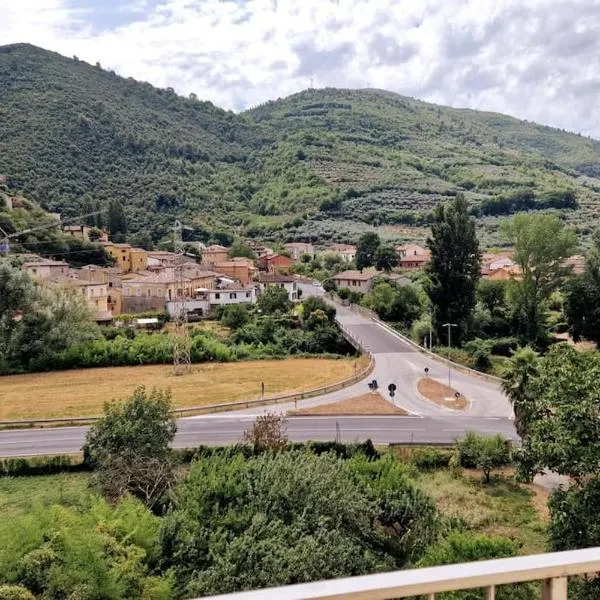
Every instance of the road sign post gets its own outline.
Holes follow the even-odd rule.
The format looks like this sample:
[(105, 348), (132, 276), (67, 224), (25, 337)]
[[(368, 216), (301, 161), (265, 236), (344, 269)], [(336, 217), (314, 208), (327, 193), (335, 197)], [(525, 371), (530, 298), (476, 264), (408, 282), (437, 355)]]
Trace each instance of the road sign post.
[(395, 392), (397, 388), (396, 384), (392, 383), (391, 382), (388, 386), (388, 391), (390, 395), (391, 398), (393, 399), (395, 395)]

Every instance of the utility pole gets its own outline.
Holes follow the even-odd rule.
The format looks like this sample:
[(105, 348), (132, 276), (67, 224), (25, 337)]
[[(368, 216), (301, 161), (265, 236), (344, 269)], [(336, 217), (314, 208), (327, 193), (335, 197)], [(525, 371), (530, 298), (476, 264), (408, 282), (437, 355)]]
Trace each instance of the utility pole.
[(179, 375), (191, 371), (191, 364), (190, 347), (191, 345), (188, 328), (188, 322), (186, 302), (186, 297), (184, 293), (184, 282), (183, 267), (186, 259), (181, 253), (178, 263), (175, 267), (174, 278), (176, 285), (175, 293), (176, 297), (175, 311), (176, 315), (173, 337), (173, 375)]
[[(448, 329), (448, 349), (452, 348), (451, 347), (451, 328), (454, 327), (458, 327), (458, 325), (454, 323), (446, 323), (441, 326), (449, 328)], [(449, 362), (448, 367), (448, 387), (452, 388), (451, 387), (451, 366)]]

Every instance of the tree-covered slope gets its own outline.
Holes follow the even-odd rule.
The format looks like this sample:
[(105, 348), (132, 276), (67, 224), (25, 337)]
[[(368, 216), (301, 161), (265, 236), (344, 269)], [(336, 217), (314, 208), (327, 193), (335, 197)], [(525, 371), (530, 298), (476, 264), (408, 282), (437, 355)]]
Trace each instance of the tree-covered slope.
[[(564, 208), (566, 218), (588, 229), (600, 200), (600, 181), (592, 176), (600, 169), (600, 144), (594, 140), (498, 114), (437, 106), (380, 90), (349, 90), (325, 89), (306, 91), (253, 109), (250, 113), (259, 124), (266, 124), (280, 131), (280, 137), (296, 147), (296, 154), (331, 186), (339, 190), (337, 203), (321, 207), (330, 215), (321, 215), (317, 228), (325, 235), (335, 235), (358, 222), (396, 227), (427, 224), (431, 209), (438, 200), (464, 191), (481, 220), (481, 225), (493, 234), (497, 225), (495, 217), (519, 206), (527, 209)], [(316, 230), (312, 223), (300, 228), (298, 234)], [(499, 197), (511, 200), (503, 203), (496, 202)]]
[(594, 225), (600, 194), (600, 144), (591, 139), (497, 114), (436, 106), (380, 90), (308, 90), (237, 115), (192, 97), (184, 98), (175, 94), (30, 45), (0, 46), (0, 174), (4, 173), (10, 186), (49, 209), (75, 215), (115, 197), (123, 202), (132, 232), (148, 228), (156, 241), (167, 235), (175, 217), (198, 228), (198, 238), (223, 228), (266, 238), (354, 239), (362, 230), (381, 225), (384, 237), (418, 236), (435, 202), (464, 191), (479, 219), (480, 226), (494, 239), (498, 216), (517, 209), (558, 209), (585, 233)]

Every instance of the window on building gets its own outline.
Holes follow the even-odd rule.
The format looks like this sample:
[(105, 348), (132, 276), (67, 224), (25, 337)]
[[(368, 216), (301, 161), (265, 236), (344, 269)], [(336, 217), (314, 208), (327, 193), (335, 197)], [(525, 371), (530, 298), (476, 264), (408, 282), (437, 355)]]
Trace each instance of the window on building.
[(246, 292), (245, 294), (246, 298), (249, 298), (250, 296), (250, 292)]
[(161, 290), (160, 288), (156, 290), (156, 293), (157, 297), (161, 297), (162, 295), (162, 288)]
[(235, 299), (237, 298), (237, 294), (235, 293), (230, 293), (229, 295), (230, 299)]
[(142, 294), (142, 292), (141, 288), (138, 288), (136, 291), (136, 295), (139, 296), (143, 295)]
[(147, 296), (150, 297), (151, 297), (151, 289), (148, 289), (147, 292)]
[(124, 290), (125, 295), (128, 296), (130, 295), (130, 289), (129, 287), (125, 287)]
[(220, 299), (220, 293), (215, 293), (215, 299), (218, 299), (216, 300)]

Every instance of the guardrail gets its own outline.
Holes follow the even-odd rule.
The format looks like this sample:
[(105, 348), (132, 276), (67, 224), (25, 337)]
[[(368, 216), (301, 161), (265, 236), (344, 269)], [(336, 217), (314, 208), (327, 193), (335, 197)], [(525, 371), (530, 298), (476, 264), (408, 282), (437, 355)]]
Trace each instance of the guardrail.
[[(257, 407), (274, 404), (279, 404), (306, 399), (316, 396), (338, 391), (359, 382), (372, 373), (375, 365), (374, 359), (371, 355), (368, 365), (348, 378), (331, 384), (303, 391), (273, 396), (266, 396), (262, 398), (201, 406), (172, 409), (171, 414), (178, 416), (191, 416), (216, 413)], [(99, 416), (46, 419), (12, 420), (0, 421), (0, 428), (26, 428), (50, 426), (73, 426), (90, 424), (98, 420)], [(357, 349), (362, 349), (359, 342), (348, 332), (340, 326), (342, 333)]]
[(386, 573), (333, 580), (216, 596), (212, 600), (389, 600), (395, 598), (425, 597), (429, 600), (434, 600), (437, 593), (473, 589), (484, 589), (486, 600), (494, 600), (498, 586), (535, 581), (542, 581), (541, 600), (568, 600), (568, 577), (600, 572), (600, 548), (587, 549), (467, 563)]

